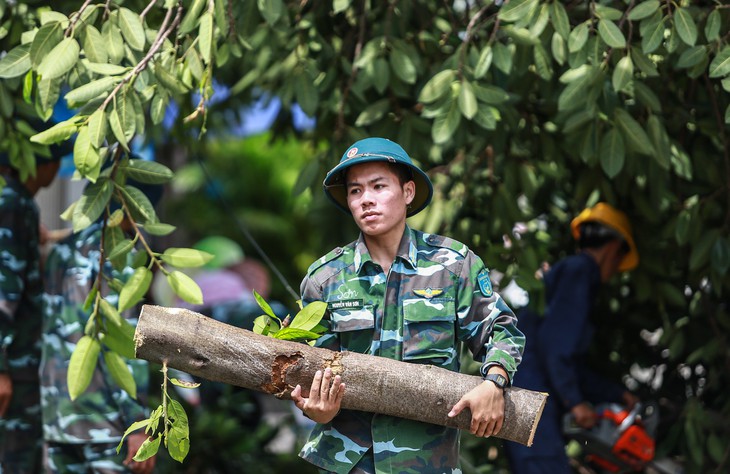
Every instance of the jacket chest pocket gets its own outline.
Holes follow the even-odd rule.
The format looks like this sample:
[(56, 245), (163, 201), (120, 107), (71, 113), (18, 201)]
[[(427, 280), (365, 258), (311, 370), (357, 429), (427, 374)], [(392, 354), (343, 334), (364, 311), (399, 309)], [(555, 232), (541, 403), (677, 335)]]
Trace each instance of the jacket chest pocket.
[(366, 305), (357, 309), (340, 309), (331, 311), (331, 330), (338, 335), (341, 351), (349, 351), (361, 353), (368, 353), (373, 339), (373, 333), (375, 324), (374, 309), (372, 305)]
[(442, 366), (449, 365), (456, 356), (456, 344), (455, 325), (456, 317), (454, 300), (450, 298), (432, 299), (417, 298), (404, 300), (403, 305), (404, 326), (403, 359)]

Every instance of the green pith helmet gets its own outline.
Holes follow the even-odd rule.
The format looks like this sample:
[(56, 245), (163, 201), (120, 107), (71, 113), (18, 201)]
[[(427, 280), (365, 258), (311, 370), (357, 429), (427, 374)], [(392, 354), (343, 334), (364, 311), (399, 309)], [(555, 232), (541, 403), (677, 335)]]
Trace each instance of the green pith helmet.
[(430, 203), (433, 193), (433, 187), (428, 175), (415, 165), (410, 157), (401, 146), (394, 142), (383, 138), (366, 138), (351, 145), (343, 155), (338, 165), (328, 172), (323, 183), (324, 191), (328, 198), (334, 202), (337, 206), (349, 214), (350, 210), (347, 204), (346, 184), (344, 180), (345, 170), (351, 166), (364, 163), (379, 161), (405, 165), (409, 167), (412, 173), (412, 178), (415, 183), (415, 196), (407, 213), (408, 217), (415, 215), (423, 209)]

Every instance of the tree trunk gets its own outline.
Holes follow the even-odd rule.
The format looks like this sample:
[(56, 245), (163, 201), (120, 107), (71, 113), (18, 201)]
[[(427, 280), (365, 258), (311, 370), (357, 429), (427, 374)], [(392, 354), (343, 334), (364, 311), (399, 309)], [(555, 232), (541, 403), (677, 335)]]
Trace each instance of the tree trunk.
[[(446, 415), (463, 395), (483, 381), (480, 377), (463, 374), (429, 365), (417, 365), (380, 357), (349, 352), (335, 352), (301, 343), (279, 340), (226, 324), (186, 309), (145, 305), (142, 309), (135, 336), (136, 353), (137, 357), (178, 369), (200, 377), (271, 394), (279, 398), (290, 399), (290, 393), (296, 385), (301, 384), (305, 397), (315, 372), (328, 367), (341, 376), (347, 387), (342, 403), (343, 408), (384, 414), (468, 430), (471, 417), (468, 409), (451, 419)], [(513, 387), (505, 390), (505, 416), (502, 430), (495, 436), (530, 446), (548, 394)]]

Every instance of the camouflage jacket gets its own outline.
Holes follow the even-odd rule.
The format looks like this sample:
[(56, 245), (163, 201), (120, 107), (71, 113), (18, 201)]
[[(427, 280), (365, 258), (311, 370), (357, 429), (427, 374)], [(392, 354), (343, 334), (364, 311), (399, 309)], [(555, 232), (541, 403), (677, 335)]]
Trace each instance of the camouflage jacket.
[[(127, 362), (137, 385), (137, 401), (120, 389), (111, 376), (101, 356), (88, 388), (72, 402), (69, 397), (67, 386), (68, 363), (78, 340), (82, 337), (92, 309), (84, 310), (84, 303), (99, 272), (100, 243), (101, 229), (98, 223), (58, 243), (49, 254), (45, 268), (46, 291), (44, 298), (42, 357), (40, 369), (44, 440), (63, 443), (103, 443), (118, 442), (128, 426), (146, 416), (146, 408), (144, 404), (149, 379), (148, 362), (134, 359)], [(128, 266), (121, 273), (116, 271), (106, 262), (104, 268), (105, 274), (123, 281), (133, 273)], [(130, 317), (136, 313), (129, 311), (122, 315), (133, 325), (136, 321)], [(105, 296), (111, 304), (116, 305), (116, 296)], [(109, 350), (102, 345), (102, 351)]]
[(12, 176), (5, 176), (6, 183), (0, 194), (0, 372), (9, 372), (13, 380), (36, 381), (40, 351), (41, 304), (43, 287), (40, 270), (39, 231), (39, 212), (33, 197), (21, 182)]
[[(412, 230), (407, 227), (388, 275), (372, 260), (362, 237), (343, 248), (337, 248), (313, 264), (301, 285), (303, 304), (318, 300), (328, 302), (328, 311), (323, 321), (329, 331), (317, 341), (317, 346), (339, 351), (354, 351), (419, 364), (430, 364), (454, 371), (459, 371), (459, 341), (465, 342), (484, 372), (490, 365), (499, 364), (513, 377), (521, 357), (525, 339), (516, 326), (516, 318), (498, 294), (493, 291), (484, 262), (463, 244), (448, 238)], [(317, 424), (299, 456), (324, 469), (340, 473), (347, 473), (359, 462), (373, 464), (375, 472), (428, 473), (459, 472), (459, 430), (404, 419), (347, 410), (343, 410), (330, 424)], [(362, 459), (371, 447), (373, 459)]]

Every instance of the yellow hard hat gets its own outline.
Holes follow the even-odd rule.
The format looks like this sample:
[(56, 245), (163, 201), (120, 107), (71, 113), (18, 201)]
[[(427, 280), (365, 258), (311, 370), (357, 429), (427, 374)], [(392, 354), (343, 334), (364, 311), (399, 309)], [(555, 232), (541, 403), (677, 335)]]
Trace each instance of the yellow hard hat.
[(620, 272), (632, 270), (638, 265), (639, 260), (639, 256), (632, 233), (631, 225), (625, 213), (616, 209), (607, 203), (599, 202), (593, 207), (584, 209), (579, 215), (572, 220), (571, 225), (571, 231), (574, 239), (578, 240), (580, 237), (580, 226), (586, 222), (598, 222), (615, 230), (621, 235), (629, 246), (629, 250), (623, 258), (619, 265), (618, 269)]

